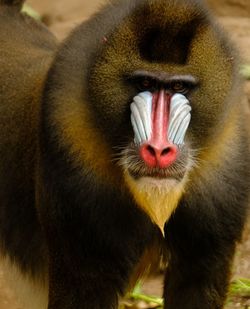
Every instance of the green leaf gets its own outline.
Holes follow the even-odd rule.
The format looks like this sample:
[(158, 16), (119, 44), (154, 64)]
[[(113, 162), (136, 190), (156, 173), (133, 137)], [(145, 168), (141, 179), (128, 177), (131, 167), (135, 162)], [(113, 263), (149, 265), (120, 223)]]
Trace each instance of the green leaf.
[(163, 298), (158, 297), (150, 295), (140, 294), (134, 293), (134, 291), (131, 295), (131, 299), (132, 298), (135, 300), (140, 300), (144, 301), (148, 303), (154, 303), (160, 306), (161, 307), (163, 307)]
[(41, 20), (41, 17), (38, 12), (36, 12), (33, 8), (26, 4), (24, 4), (22, 9), (22, 13), (23, 12), (30, 16), (36, 20)]
[(242, 66), (240, 71), (244, 78), (249, 79), (250, 79), (250, 65), (244, 65)]
[(240, 278), (233, 281), (232, 282), (230, 286), (229, 293), (230, 296), (250, 296), (250, 279), (244, 278)]
[(130, 299), (131, 298), (135, 300), (139, 300), (144, 301), (148, 303), (153, 303), (159, 306), (159, 307), (163, 307), (163, 298), (162, 298), (155, 296), (150, 295), (146, 295), (141, 292), (142, 288), (142, 284), (140, 280), (136, 285), (134, 289), (130, 295)]

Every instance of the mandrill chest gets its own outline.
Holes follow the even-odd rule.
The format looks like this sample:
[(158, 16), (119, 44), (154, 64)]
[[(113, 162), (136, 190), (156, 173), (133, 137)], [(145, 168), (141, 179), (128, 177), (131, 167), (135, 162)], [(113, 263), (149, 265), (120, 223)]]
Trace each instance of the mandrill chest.
[(177, 93), (171, 93), (162, 88), (161, 90), (153, 92), (147, 91), (141, 92), (135, 96), (130, 106), (131, 112), (131, 122), (134, 133), (134, 141), (127, 151), (124, 162), (125, 174), (125, 180), (136, 202), (150, 217), (153, 222), (158, 225), (163, 233), (164, 225), (176, 208), (183, 193), (190, 166), (190, 162), (189, 153), (184, 141), (191, 119), (191, 107), (188, 100), (183, 94)]

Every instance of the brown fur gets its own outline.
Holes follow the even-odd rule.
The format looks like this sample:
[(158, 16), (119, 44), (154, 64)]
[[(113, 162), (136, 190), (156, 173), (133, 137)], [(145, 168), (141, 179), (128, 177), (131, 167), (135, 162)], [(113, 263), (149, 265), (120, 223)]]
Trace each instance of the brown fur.
[[(242, 114), (243, 108), (239, 98), (241, 89), (236, 53), (203, 4), (197, 0), (113, 0), (89, 20), (76, 28), (60, 46), (43, 25), (18, 12), (22, 1), (0, 1), (0, 172), (0, 216), (1, 254), (8, 263), (18, 268), (26, 281), (39, 282), (44, 295), (49, 295), (48, 309), (112, 309), (117, 307), (118, 299), (148, 266), (163, 255), (169, 256), (164, 290), (165, 306), (169, 309), (222, 309), (229, 280), (231, 263), (236, 243), (240, 238), (246, 215), (247, 196), (249, 187), (249, 152)], [(192, 118), (181, 154), (171, 168), (180, 176), (173, 180), (169, 175), (170, 169), (161, 174), (166, 178), (162, 181), (148, 176), (152, 171), (143, 163), (134, 144), (129, 107), (138, 90), (130, 79), (137, 70), (172, 76), (184, 74), (194, 76), (198, 82), (196, 89), (186, 95), (192, 107)], [(136, 178), (132, 173), (139, 165), (141, 174)], [(43, 305), (48, 301), (41, 297)]]

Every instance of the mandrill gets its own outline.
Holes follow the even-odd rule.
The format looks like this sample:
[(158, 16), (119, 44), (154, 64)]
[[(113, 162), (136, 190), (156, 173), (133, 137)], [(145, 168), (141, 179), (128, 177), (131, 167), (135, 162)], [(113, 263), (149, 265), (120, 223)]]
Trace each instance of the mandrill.
[(118, 309), (119, 301), (132, 283), (148, 269), (155, 259), (165, 256), (164, 309), (221, 309), (224, 305), (236, 243), (240, 239), (246, 218), (249, 183), (249, 153), (241, 94), (237, 56), (228, 39), (218, 26), (202, 1), (198, 0), (112, 0), (88, 20), (76, 28), (61, 45), (44, 25), (21, 12), (22, 0), (0, 0), (0, 237), (1, 263), (7, 270), (9, 283), (20, 295), (20, 301), (24, 309)]

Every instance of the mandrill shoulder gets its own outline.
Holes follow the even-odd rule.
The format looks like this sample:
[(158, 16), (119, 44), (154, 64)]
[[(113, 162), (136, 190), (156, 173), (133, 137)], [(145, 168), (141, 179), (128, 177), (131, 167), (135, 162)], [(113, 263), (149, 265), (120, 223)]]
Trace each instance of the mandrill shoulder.
[(7, 6), (0, 6), (0, 36), (1, 40), (0, 51), (1, 67), (0, 65), (1, 79), (1, 84), (4, 90), (1, 93), (1, 102), (12, 101), (21, 101), (25, 96), (27, 102), (31, 96), (34, 98), (38, 96), (37, 89), (40, 88), (44, 81), (50, 64), (57, 46), (56, 38), (39, 22), (25, 14), (20, 13), (19, 11)]
[[(5, 167), (12, 162), (18, 162), (21, 169), (23, 164), (33, 161), (37, 136), (38, 124), (38, 115), (40, 108), (41, 95), (47, 73), (55, 53), (57, 46), (57, 42), (54, 36), (41, 23), (26, 15), (19, 12), (19, 7), (14, 8), (11, 6), (5, 5), (5, 1), (0, 2), (0, 105), (1, 110), (0, 121), (0, 136), (1, 142), (0, 146), (1, 160)], [(26, 169), (19, 173), (27, 173)]]
[[(249, 133), (247, 129), (247, 122), (243, 104), (239, 100), (221, 125), (220, 132), (217, 131), (207, 144), (207, 147), (199, 150), (200, 155), (193, 170), (190, 172), (186, 190), (181, 203), (194, 209), (193, 215), (206, 216), (210, 217), (209, 221), (217, 220), (217, 216), (221, 216), (221, 219), (226, 216), (232, 223), (232, 230), (235, 225), (235, 230), (240, 229), (246, 215), (247, 205), (244, 201), (248, 200), (250, 185), (250, 173), (249, 166), (250, 162), (249, 151)], [(227, 234), (230, 235), (230, 230)], [(239, 230), (239, 237), (241, 235)]]
[[(35, 20), (29, 16), (16, 10), (11, 7), (2, 6), (0, 5), (0, 30), (1, 44), (0, 48), (1, 58), (1, 76), (6, 77), (0, 81), (3, 83), (7, 78), (6, 85), (12, 79), (17, 87), (23, 79), (23, 88), (28, 87), (25, 83), (29, 77), (31, 81), (35, 76), (40, 74), (40, 79), (45, 78), (47, 71), (57, 47), (57, 43), (56, 39), (50, 31), (40, 22)], [(16, 72), (16, 74), (7, 74), (11, 72)]]

